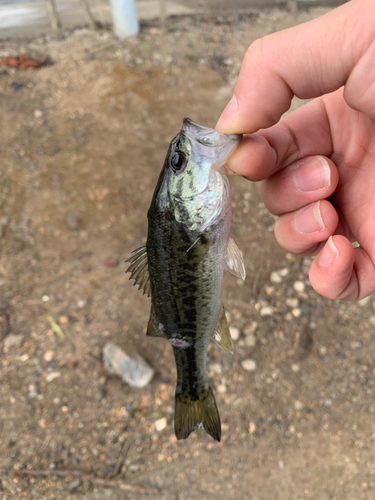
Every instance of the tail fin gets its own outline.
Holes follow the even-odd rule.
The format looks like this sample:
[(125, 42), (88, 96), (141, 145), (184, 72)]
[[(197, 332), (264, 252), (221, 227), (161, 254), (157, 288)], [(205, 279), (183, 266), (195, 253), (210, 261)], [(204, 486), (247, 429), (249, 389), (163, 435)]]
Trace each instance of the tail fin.
[(185, 439), (195, 430), (202, 429), (212, 436), (216, 441), (220, 442), (221, 438), (221, 425), (219, 413), (216, 404), (212, 390), (209, 386), (199, 399), (193, 400), (187, 397), (186, 393), (180, 394), (176, 394), (175, 407), (175, 432), (177, 439)]

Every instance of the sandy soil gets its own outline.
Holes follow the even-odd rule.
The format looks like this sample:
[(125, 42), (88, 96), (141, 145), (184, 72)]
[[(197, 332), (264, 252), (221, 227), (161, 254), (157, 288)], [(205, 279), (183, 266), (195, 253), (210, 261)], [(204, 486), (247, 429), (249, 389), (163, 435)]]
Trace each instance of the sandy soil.
[[(0, 68), (0, 474), (0, 499), (88, 499), (159, 498), (165, 500), (215, 499), (288, 500), (374, 499), (374, 391), (375, 379), (374, 350), (375, 299), (371, 298), (354, 305), (319, 298), (308, 283), (309, 260), (286, 254), (277, 246), (272, 233), (274, 218), (266, 212), (254, 185), (233, 175), (233, 234), (246, 259), (247, 278), (244, 284), (227, 275), (222, 297), (236, 334), (235, 354), (230, 357), (211, 344), (208, 354), (208, 370), (223, 422), (223, 440), (219, 445), (204, 433), (195, 433), (186, 441), (176, 442), (173, 431), (175, 369), (170, 346), (164, 341), (144, 337), (150, 305), (127, 278), (124, 262), (131, 250), (145, 242), (147, 209), (170, 140), (179, 129), (184, 115), (212, 127), (230, 96), (245, 49), (254, 38), (319, 14), (321, 10), (301, 12), (297, 20), (280, 11), (272, 10), (234, 20), (196, 17), (171, 20), (171, 32), (163, 36), (156, 25), (145, 26), (140, 37), (120, 44), (110, 33), (81, 30), (69, 33), (62, 42), (42, 37), (4, 41), (0, 47), (1, 54), (49, 55), (54, 64), (28, 73)], [(104, 370), (100, 349), (111, 340), (127, 351), (140, 353), (157, 372), (146, 389), (132, 389)], [(104, 487), (84, 479), (55, 477), (52, 472), (61, 469), (72, 469), (105, 479), (160, 490), (158, 496)], [(17, 477), (16, 467), (50, 471), (50, 477)], [(254, 371), (246, 371), (240, 363), (252, 358)], [(123, 465), (113, 479), (117, 461), (122, 457)], [(167, 423), (163, 430), (154, 423), (165, 418)]]

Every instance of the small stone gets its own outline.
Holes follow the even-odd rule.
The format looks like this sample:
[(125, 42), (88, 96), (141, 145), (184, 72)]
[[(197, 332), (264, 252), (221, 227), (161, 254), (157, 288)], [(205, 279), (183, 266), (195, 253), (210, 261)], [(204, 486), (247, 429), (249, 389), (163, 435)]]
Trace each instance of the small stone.
[(63, 315), (59, 317), (59, 323), (62, 324), (67, 324), (69, 322), (69, 318), (66, 316)]
[(367, 296), (369, 297), (366, 297), (358, 301), (358, 305), (362, 307), (367, 305), (371, 298), (371, 296)]
[(104, 388), (97, 388), (94, 392), (94, 397), (96, 401), (100, 402), (105, 398), (106, 392)]
[(277, 271), (277, 273), (282, 277), (284, 277), (288, 275), (289, 274), (289, 270), (288, 268), (284, 268)]
[(375, 325), (375, 315), (371, 315), (373, 316), (370, 316), (369, 321), (371, 325)]
[(54, 357), (54, 352), (51, 350), (47, 350), (44, 355), (44, 359), (46, 362), (50, 362)]
[(136, 354), (131, 357), (120, 348), (120, 347), (113, 343), (107, 343), (103, 349), (103, 361), (104, 365), (108, 371), (121, 377), (124, 382), (133, 387), (141, 388), (147, 386), (153, 378), (154, 371), (140, 355)]
[(266, 286), (265, 289), (266, 294), (269, 296), (271, 296), (274, 292), (274, 287), (272, 286)]
[(298, 307), (299, 305), (299, 299), (297, 298), (287, 298), (285, 301), (286, 305), (291, 308), (293, 309)]
[(9, 225), (10, 220), (8, 217), (2, 216), (4, 217), (0, 217), (0, 239), (4, 238), (6, 234), (6, 231)]
[(293, 285), (294, 290), (299, 293), (304, 291), (305, 289), (305, 284), (301, 281), (296, 281)]
[(297, 318), (299, 318), (301, 315), (301, 309), (299, 308), (294, 308), (292, 311), (292, 315)]
[(270, 281), (274, 283), (281, 283), (282, 279), (282, 277), (278, 274), (280, 273), (273, 271), (270, 276)]
[(157, 431), (159, 432), (165, 429), (167, 425), (167, 419), (164, 417), (155, 421), (154, 425), (156, 430)]
[(304, 408), (304, 404), (299, 400), (295, 400), (294, 403), (294, 407), (296, 411), (300, 411)]
[(24, 339), (24, 335), (20, 334), (10, 334), (5, 337), (4, 344), (5, 349), (9, 349), (13, 347), (19, 347), (22, 343)]
[(291, 367), (292, 371), (296, 373), (298, 373), (300, 370), (300, 364), (296, 363), (293, 363)]
[(331, 407), (332, 405), (332, 400), (329, 398), (325, 398), (323, 401), (323, 405), (326, 407)]
[(32, 399), (32, 398), (36, 398), (38, 396), (38, 392), (37, 387), (35, 384), (29, 384), (28, 388), (29, 390), (28, 397)]
[(256, 331), (258, 327), (258, 323), (254, 321), (252, 323), (248, 325), (243, 329), (243, 333), (246, 335), (253, 335)]
[(320, 355), (323, 356), (325, 356), (327, 353), (327, 347), (325, 346), (319, 346), (318, 350)]
[(260, 308), (260, 315), (263, 317), (269, 316), (273, 315), (274, 311), (272, 307), (268, 306), (267, 306)]
[(246, 336), (245, 341), (245, 345), (250, 348), (255, 347), (256, 343), (256, 339), (255, 335), (251, 334), (251, 335)]
[(301, 308), (301, 314), (304, 316), (310, 316), (310, 314), (312, 306), (310, 304), (306, 303), (302, 303)]
[(217, 391), (220, 393), (224, 393), (226, 392), (226, 388), (225, 384), (219, 384), (217, 388)]
[(78, 477), (77, 477), (68, 484), (68, 488), (70, 491), (74, 491), (75, 490), (79, 487), (81, 483), (81, 479)]
[(56, 379), (60, 377), (61, 377), (61, 373), (56, 371), (57, 372), (52, 372), (48, 374), (45, 378), (45, 379), (47, 383), (51, 382)]
[(231, 326), (230, 328), (229, 326), (229, 331), (232, 339), (235, 341), (237, 341), (238, 340), (240, 336), (240, 332), (239, 328)]
[(280, 470), (283, 470), (284, 468), (284, 463), (281, 459), (278, 463), (278, 466)]
[(43, 114), (41, 110), (40, 109), (36, 109), (34, 112), (34, 117), (36, 118), (40, 118), (42, 115)]
[(257, 369), (257, 365), (256, 361), (250, 358), (248, 359), (246, 359), (241, 362), (241, 365), (244, 370), (251, 372), (255, 371)]
[(44, 302), (48, 302), (50, 298), (49, 297), (48, 295), (43, 295), (42, 297), (42, 301)]
[(80, 227), (81, 223), (81, 219), (79, 215), (75, 212), (70, 212), (72, 213), (68, 214), (65, 220), (67, 225), (69, 229), (76, 230), (78, 230)]
[(208, 371), (214, 374), (221, 375), (222, 371), (222, 368), (220, 364), (218, 363), (211, 363), (208, 367)]
[(256, 431), (256, 424), (254, 422), (250, 422), (249, 425), (249, 434), (254, 434)]

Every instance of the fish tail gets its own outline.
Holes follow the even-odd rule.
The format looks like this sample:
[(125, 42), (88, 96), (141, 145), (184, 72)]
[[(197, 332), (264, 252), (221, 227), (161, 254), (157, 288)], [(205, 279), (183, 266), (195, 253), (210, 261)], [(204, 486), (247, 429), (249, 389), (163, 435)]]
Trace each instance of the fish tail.
[(208, 388), (201, 392), (198, 399), (194, 400), (186, 393), (176, 394), (175, 403), (175, 432), (177, 439), (185, 439), (195, 430), (202, 429), (209, 434), (219, 443), (221, 439), (221, 427), (220, 416), (216, 404), (212, 389)]

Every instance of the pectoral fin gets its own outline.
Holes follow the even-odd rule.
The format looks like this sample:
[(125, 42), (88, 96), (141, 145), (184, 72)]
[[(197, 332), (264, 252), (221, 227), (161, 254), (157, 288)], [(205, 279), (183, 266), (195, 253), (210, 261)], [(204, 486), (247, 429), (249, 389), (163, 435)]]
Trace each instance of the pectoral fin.
[(246, 272), (243, 257), (241, 252), (236, 244), (232, 238), (230, 237), (227, 245), (225, 257), (225, 269), (236, 276), (244, 280), (245, 280), (246, 276)]
[(154, 307), (152, 305), (151, 309), (150, 316), (147, 328), (147, 331), (146, 336), (167, 338), (166, 335), (163, 330), (163, 326), (159, 323), (155, 313)]
[(229, 330), (226, 319), (224, 308), (222, 306), (219, 316), (214, 332), (213, 337), (214, 342), (222, 349), (225, 351), (232, 353), (234, 352), (233, 345)]
[(142, 289), (144, 294), (145, 294), (149, 297), (151, 294), (148, 266), (147, 253), (146, 246), (143, 246), (133, 251), (131, 257), (125, 261), (131, 263), (126, 272), (131, 272), (130, 278), (135, 280), (134, 285), (139, 285), (138, 289)]

